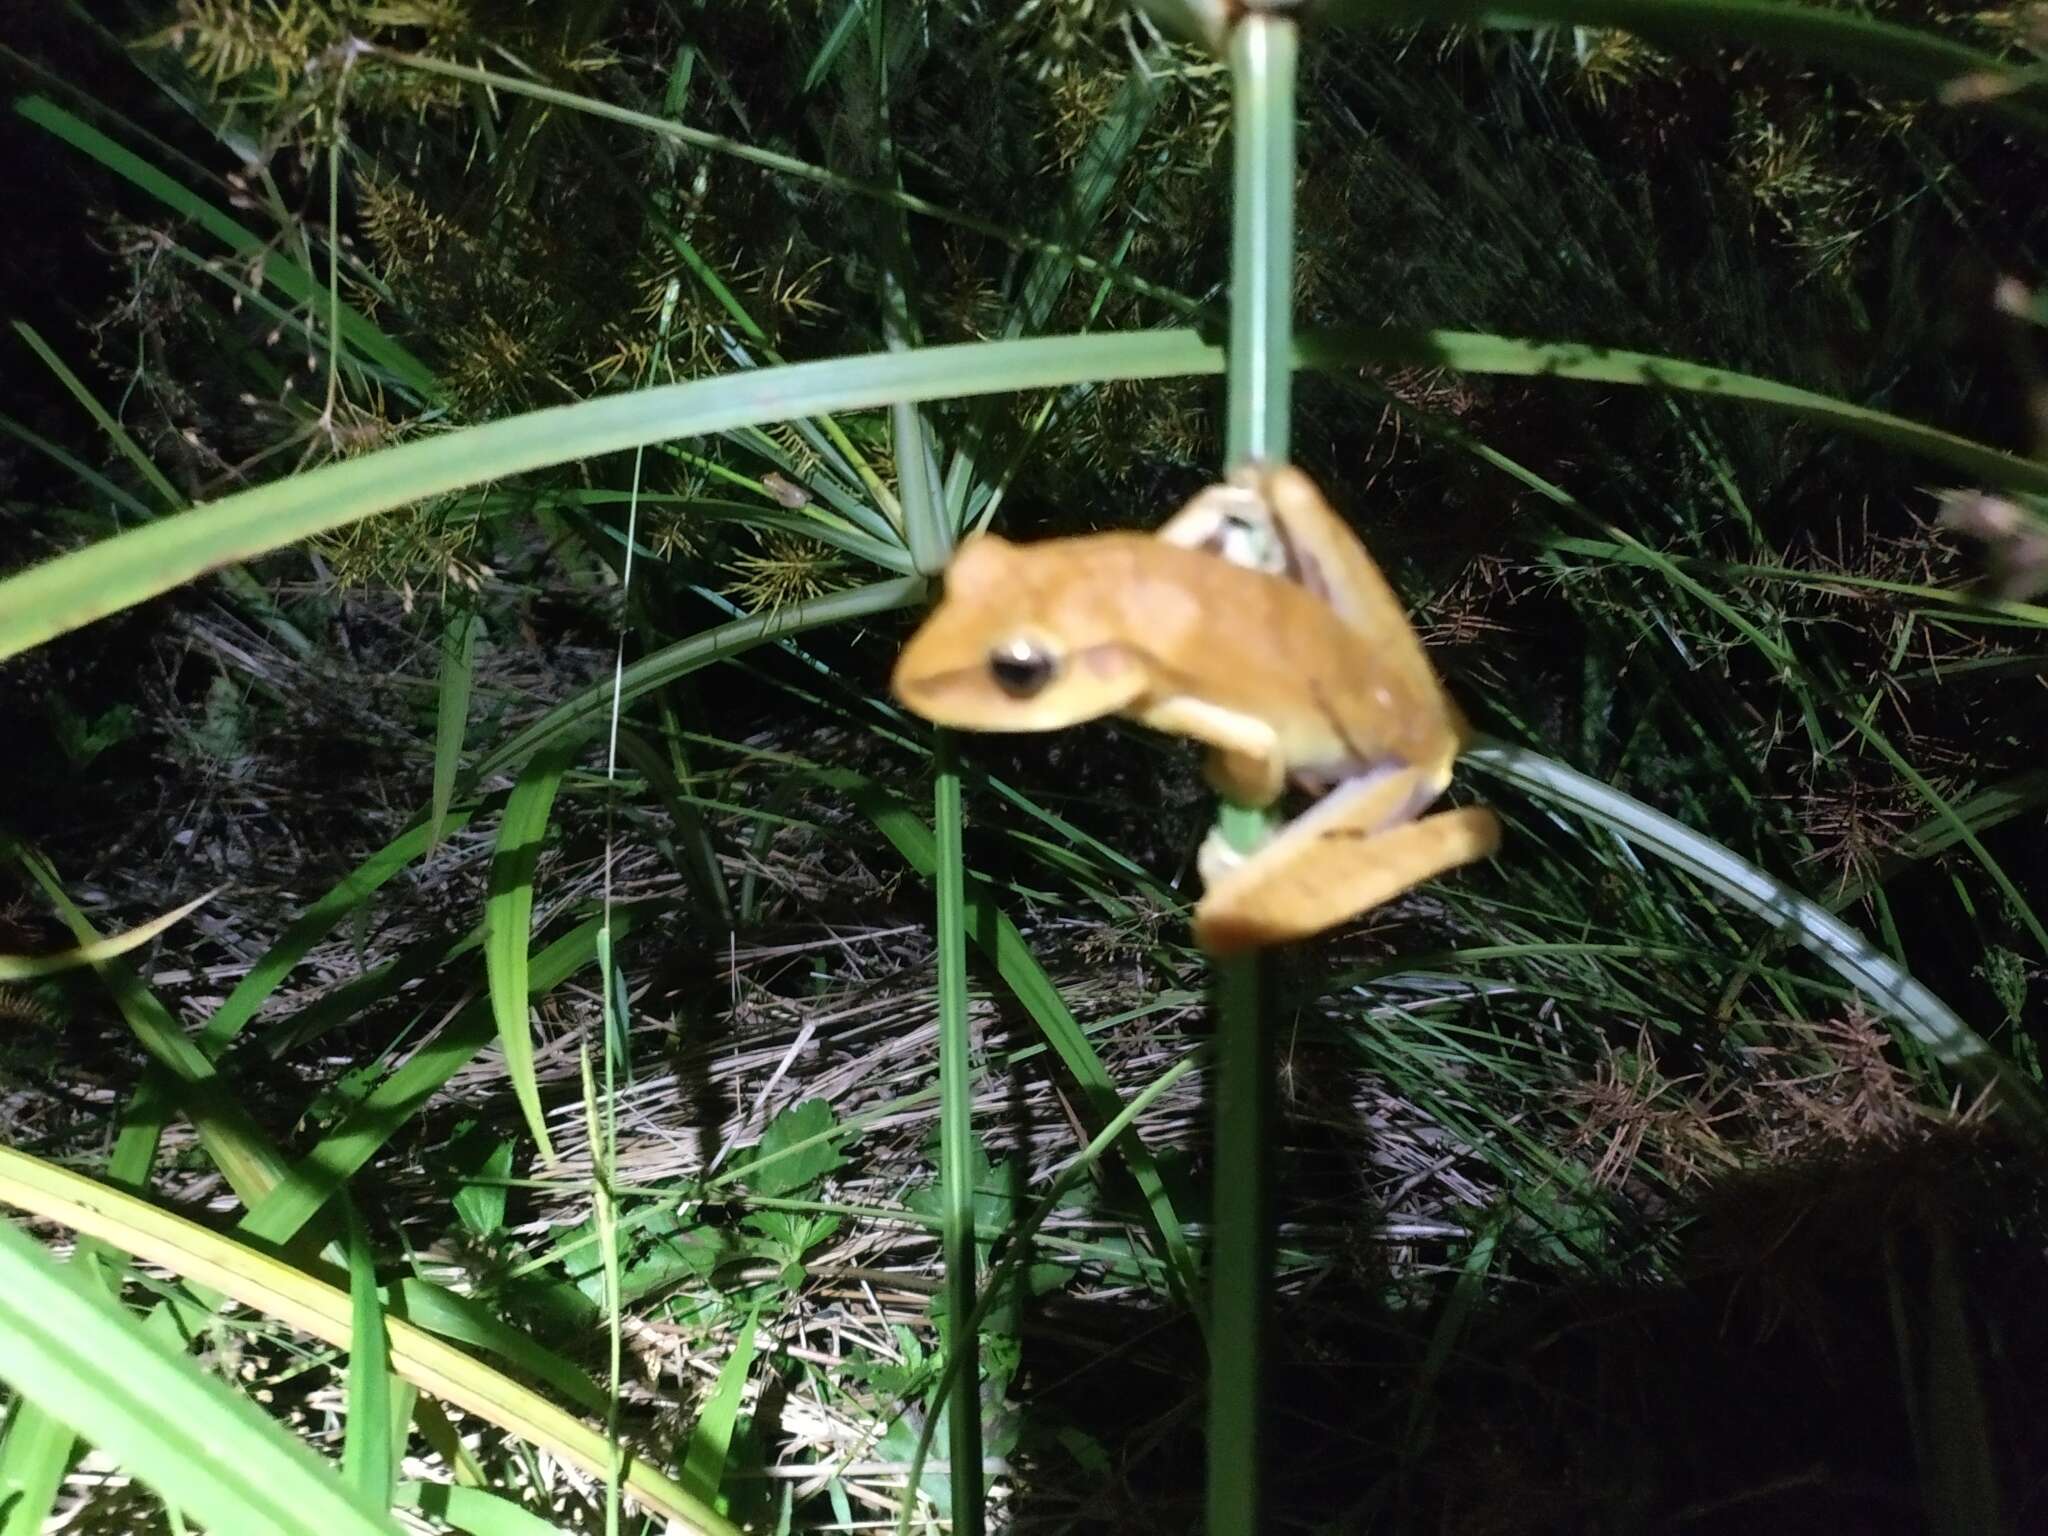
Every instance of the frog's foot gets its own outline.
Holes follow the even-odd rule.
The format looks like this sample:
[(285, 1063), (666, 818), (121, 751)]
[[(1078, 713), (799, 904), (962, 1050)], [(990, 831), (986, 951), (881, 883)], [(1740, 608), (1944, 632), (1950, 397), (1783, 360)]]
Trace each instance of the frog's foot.
[(1491, 854), (1499, 844), (1498, 818), (1483, 808), (1462, 808), (1414, 819), (1416, 809), (1441, 789), (1414, 769), (1347, 782), (1250, 855), (1239, 855), (1212, 834), (1199, 859), (1206, 892), (1195, 913), (1196, 938), (1212, 953), (1227, 954), (1301, 939), (1350, 920), (1447, 871)]

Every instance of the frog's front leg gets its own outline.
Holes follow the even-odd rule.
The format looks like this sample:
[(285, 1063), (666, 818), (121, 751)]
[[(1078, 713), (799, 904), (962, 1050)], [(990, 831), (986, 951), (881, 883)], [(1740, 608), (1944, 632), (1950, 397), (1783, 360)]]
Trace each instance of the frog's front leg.
[(1428, 772), (1407, 768), (1360, 776), (1343, 783), (1252, 854), (1241, 857), (1213, 834), (1201, 852), (1205, 894), (1194, 913), (1197, 939), (1212, 953), (1229, 954), (1304, 938), (1350, 920), (1451, 869), (1489, 855), (1498, 847), (1500, 827), (1491, 811), (1463, 807), (1416, 819), (1417, 812), (1440, 794), (1449, 768)]

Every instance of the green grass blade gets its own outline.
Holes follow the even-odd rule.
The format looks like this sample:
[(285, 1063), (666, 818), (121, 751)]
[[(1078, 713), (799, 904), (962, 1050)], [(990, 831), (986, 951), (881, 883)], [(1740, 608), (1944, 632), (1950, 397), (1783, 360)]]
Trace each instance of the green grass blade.
[(735, 1347), (721, 1368), (713, 1391), (703, 1405), (690, 1437), (684, 1465), (683, 1479), (688, 1485), (715, 1490), (723, 1484), (733, 1437), (756, 1354), (759, 1304), (749, 1311), (737, 1331)]
[[(141, 521), (153, 520), (157, 511), (62, 447), (34, 432), (12, 417), (0, 415), (0, 429), (61, 466), (95, 494)], [(97, 520), (102, 523), (110, 519), (103, 517)]]
[(430, 809), (427, 825), (429, 855), (438, 847), (443, 835), (459, 771), (474, 676), (474, 655), (479, 622), (476, 612), (466, 607), (451, 607), (443, 624)]
[(479, 1488), (437, 1483), (406, 1482), (397, 1486), (396, 1501), (472, 1536), (562, 1536), (562, 1529), (504, 1496)]
[(393, 1502), (394, 1472), (394, 1405), (384, 1313), (367, 1231), (353, 1205), (349, 1206), (346, 1233), (351, 1312), (343, 1473), (365, 1507), (388, 1511)]
[(807, 67), (799, 94), (809, 94), (827, 77), (837, 59), (851, 40), (866, 8), (867, 0), (842, 0), (839, 15)]
[[(71, 1429), (33, 1401), (17, 1400), (0, 1441), (0, 1536), (42, 1536), (78, 1442)], [(144, 1190), (170, 1110), (171, 1082), (163, 1068), (151, 1068), (130, 1099), (107, 1164), (106, 1179), (111, 1185), (137, 1194)], [(80, 1238), (70, 1262), (82, 1279), (104, 1287), (110, 1299), (118, 1301), (125, 1256), (92, 1238)]]
[(2048, 462), (2007, 453), (1946, 431), (1782, 382), (1684, 359), (1569, 342), (1544, 343), (1485, 333), (1391, 327), (1375, 330), (1341, 329), (1308, 333), (1298, 338), (1299, 366), (1332, 370), (1368, 363), (1391, 367), (1444, 367), (1470, 373), (1620, 384), (1740, 401), (1810, 419), (1899, 450), (1949, 465), (1975, 481), (2017, 489), (2048, 492)]
[[(960, 780), (952, 732), (938, 732), (934, 792), (937, 1003), (939, 1024), (941, 1243), (944, 1254), (949, 1353), (962, 1357), (961, 1389), (954, 1394), (948, 1418), (951, 1516), (955, 1529), (979, 1533), (985, 1519), (978, 1336), (972, 1329), (976, 1310), (978, 1255), (974, 1229), (975, 1171), (985, 1163), (973, 1129), (972, 1024), (968, 1004), (965, 897)], [(906, 1490), (906, 1501), (915, 1502), (915, 1484)]]
[[(200, 1137), (201, 1144), (245, 1206), (252, 1206), (275, 1188), (284, 1175), (283, 1162), (241, 1104), (223, 1086), (207, 1056), (188, 1037), (165, 1007), (124, 960), (101, 961), (96, 970), (140, 1044), (179, 1081), (182, 1108)], [(68, 926), (85, 943), (100, 936), (70, 899), (47, 862), (22, 848), (16, 855), (43, 890)]]
[(122, 457), (128, 461), (160, 498), (166, 510), (176, 510), (186, 506), (186, 499), (140, 448), (128, 433), (26, 321), (17, 319), (12, 322), (14, 328), (75, 401), (86, 411)]
[[(13, 323), (17, 332), (88, 415), (161, 500), (165, 512), (184, 510), (188, 500), (162, 473), (129, 434), (74, 373), (27, 322), (17, 319)], [(223, 585), (298, 655), (309, 655), (314, 647), (307, 636), (282, 615), (268, 591), (241, 566), (229, 566), (218, 572)]]
[(0, 1377), (117, 1459), (166, 1499), (217, 1531), (301, 1533), (311, 1536), (396, 1536), (398, 1526), (359, 1507), (333, 1472), (240, 1395), (143, 1330), (123, 1311), (72, 1283), (28, 1236), (0, 1224), (0, 1291), (9, 1301), (0, 1311)]
[[(690, 637), (644, 657), (625, 669), (616, 686), (620, 705), (715, 662), (728, 659), (758, 645), (811, 628), (906, 607), (922, 597), (926, 584), (922, 577), (905, 577), (826, 595), (761, 614), (745, 616)], [(511, 768), (538, 749), (583, 739), (607, 720), (613, 706), (614, 681), (607, 678), (567, 700), (484, 755), (470, 770), (472, 783)]]
[(551, 808), (571, 758), (570, 750), (555, 746), (537, 755), (526, 767), (507, 802), (497, 838), (486, 905), (485, 952), (491, 1004), (507, 1070), (530, 1131), (546, 1163), (556, 1160), (535, 1075), (531, 1022), (529, 963), (534, 875), (547, 830)]
[[(183, 1276), (190, 1286), (228, 1296), (287, 1325), (345, 1350), (351, 1341), (351, 1307), (347, 1293), (267, 1252), (57, 1166), (0, 1147), (0, 1199)], [(605, 1436), (527, 1387), (399, 1319), (386, 1320), (392, 1368), (418, 1387), (600, 1476), (611, 1463), (611, 1449)], [(694, 1493), (644, 1459), (632, 1462), (624, 1483), (635, 1498), (690, 1530), (735, 1536), (735, 1529)]]
[(532, 1379), (546, 1384), (563, 1398), (584, 1411), (602, 1414), (608, 1405), (605, 1391), (582, 1368), (545, 1348), (484, 1303), (416, 1278), (405, 1278), (390, 1288), (390, 1314), (445, 1339), (475, 1347), (501, 1358)]
[[(1148, 1108), (1201, 1063), (1201, 1050), (1184, 1057), (1137, 1094), (1100, 1129), (1074, 1159), (1058, 1173), (1032, 1210), (1006, 1234), (1006, 1252), (994, 1266), (966, 1331), (978, 1337), (990, 1311), (1005, 1295), (1034, 1254), (1033, 1240), (1075, 1183), (1108, 1152)], [(938, 1387), (934, 1408), (921, 1425), (905, 1485), (907, 1489), (919, 1488), (939, 1409), (959, 1393), (968, 1358), (956, 1352), (949, 1356)], [(916, 1501), (906, 1498), (900, 1509), (896, 1529), (898, 1536), (907, 1536)]]
[(1181, 372), (1204, 348), (1190, 332), (982, 343), (765, 369), (610, 396), (419, 439), (231, 496), (53, 559), (0, 583), (0, 659), (175, 587), (218, 565), (251, 557), (403, 505), (523, 471), (684, 436), (838, 410), (1046, 386), (1106, 372), (1148, 377)]
[(42, 1536), (67, 1472), (78, 1440), (71, 1428), (38, 1404), (21, 1397), (7, 1418), (4, 1439), (0, 1439), (0, 1536)]
[(711, 828), (683, 787), (676, 764), (687, 766), (673, 732), (673, 713), (664, 699), (662, 706), (663, 730), (677, 751), (675, 765), (636, 731), (622, 731), (618, 740), (623, 755), (647, 780), (652, 791), (669, 815), (675, 838), (674, 862), (702, 909), (699, 924), (709, 932), (729, 929), (732, 921), (731, 902)]
[(0, 955), (0, 982), (20, 981), (44, 977), (100, 963), (127, 953), (146, 944), (193, 912), (218, 893), (216, 889), (159, 916), (116, 935), (99, 938), (66, 951), (32, 956)]

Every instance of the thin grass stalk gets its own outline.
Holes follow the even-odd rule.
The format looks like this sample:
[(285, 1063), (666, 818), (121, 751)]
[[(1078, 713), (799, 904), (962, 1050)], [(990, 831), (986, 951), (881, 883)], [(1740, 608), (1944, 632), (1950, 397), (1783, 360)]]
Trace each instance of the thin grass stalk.
[[(1262, 1361), (1270, 1275), (1268, 1130), (1272, 1078), (1262, 963), (1254, 956), (1217, 962), (1212, 980), (1217, 1027), (1216, 1182), (1210, 1290), (1207, 1527), (1213, 1536), (1258, 1530)], [(1231, 322), (1226, 364), (1227, 462), (1232, 466), (1285, 461), (1291, 401), (1294, 125), (1298, 30), (1292, 21), (1254, 14), (1238, 24), (1229, 41), (1235, 145)], [(1241, 848), (1264, 834), (1263, 815), (1225, 806), (1218, 829)]]
[[(942, 1232), (950, 1354), (964, 1353), (978, 1364), (973, 1170), (977, 1162), (972, 1117), (972, 1081), (966, 967), (965, 896), (960, 781), (953, 733), (937, 732), (934, 813), (936, 844), (937, 965), (940, 1042)], [(952, 1531), (977, 1536), (983, 1529), (982, 1438), (977, 1369), (958, 1371), (948, 1423)], [(946, 1402), (944, 1392), (934, 1395), (934, 1413)], [(915, 1485), (905, 1488), (905, 1501), (916, 1499)]]

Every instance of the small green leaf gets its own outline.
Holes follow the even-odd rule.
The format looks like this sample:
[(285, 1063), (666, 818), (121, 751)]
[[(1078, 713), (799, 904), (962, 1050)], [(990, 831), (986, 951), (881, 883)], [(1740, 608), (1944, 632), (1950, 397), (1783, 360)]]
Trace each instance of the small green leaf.
[(768, 1126), (757, 1149), (760, 1164), (746, 1175), (748, 1187), (758, 1194), (783, 1197), (801, 1191), (841, 1166), (844, 1160), (830, 1136), (838, 1123), (829, 1103), (809, 1099), (781, 1112)]

